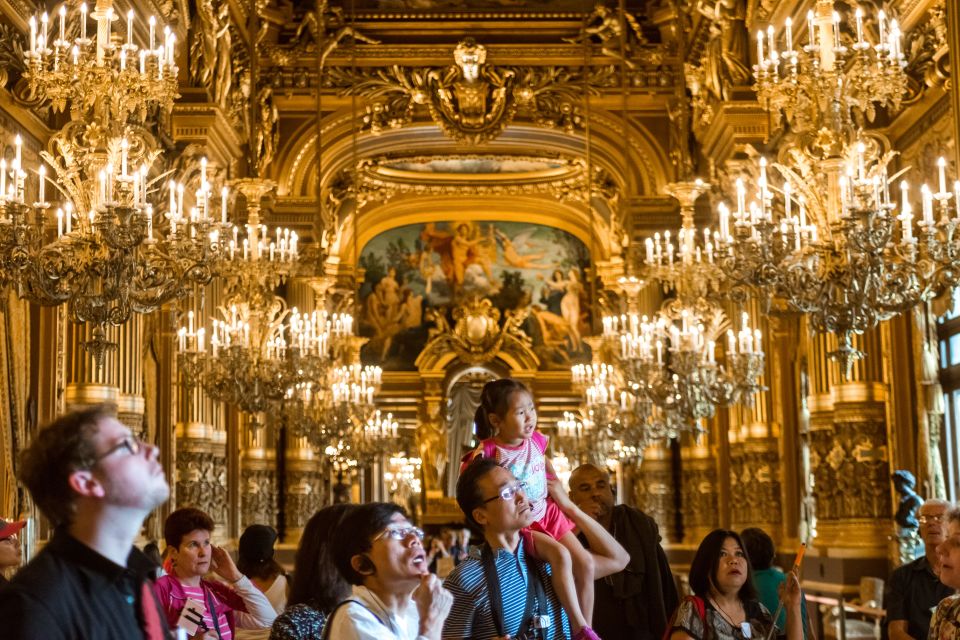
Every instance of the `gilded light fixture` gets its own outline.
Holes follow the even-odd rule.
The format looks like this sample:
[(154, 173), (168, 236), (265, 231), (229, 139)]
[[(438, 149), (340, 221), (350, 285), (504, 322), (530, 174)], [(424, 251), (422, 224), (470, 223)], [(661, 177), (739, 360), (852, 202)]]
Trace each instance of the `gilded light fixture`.
[[(760, 100), (779, 112), (796, 136), (772, 164), (761, 157), (755, 189), (749, 198), (745, 181), (737, 180), (736, 207), (720, 206), (719, 263), (734, 283), (757, 289), (762, 300), (780, 297), (796, 310), (807, 314), (813, 330), (837, 334), (839, 345), (831, 354), (848, 376), (855, 361), (863, 356), (852, 338), (957, 283), (960, 242), (955, 234), (960, 215), (953, 212), (960, 186), (947, 186), (944, 163), (941, 159), (939, 187), (935, 193), (925, 185), (921, 190), (922, 213), (916, 234), (908, 183), (901, 182), (899, 215), (891, 183), (904, 171), (890, 175), (887, 168), (894, 156), (861, 129), (865, 118), (871, 119), (877, 107), (897, 108), (906, 86), (899, 26), (879, 11), (876, 45), (868, 40), (861, 8), (855, 11), (855, 39), (846, 37), (840, 15), (829, 0), (819, 0), (807, 23), (807, 44), (796, 46), (790, 21), (785, 25), (785, 51), (778, 51), (774, 27), (757, 34), (758, 64), (755, 68), (756, 88)], [(781, 175), (782, 182), (770, 180), (769, 167)]]
[[(134, 13), (127, 13), (125, 42), (111, 28), (115, 16), (108, 0), (102, 0), (88, 17), (85, 3), (70, 17), (64, 4), (53, 21), (46, 13), (30, 20), (30, 47), (25, 53), (25, 77), (32, 91), (50, 101), (55, 110), (70, 109), (71, 121), (51, 137), (49, 149), (40, 155), (53, 170), (52, 178), (43, 163), (37, 169), (36, 202), (27, 202), (28, 173), (22, 161), (20, 137), (15, 142), (15, 157), (10, 167), (0, 160), (0, 260), (4, 283), (13, 286), (21, 297), (42, 305), (66, 304), (72, 321), (94, 324), (93, 335), (84, 345), (100, 364), (105, 350), (116, 347), (106, 339), (105, 326), (124, 324), (132, 313), (147, 313), (187, 293), (191, 285), (209, 283), (223, 254), (227, 196), (221, 193), (221, 212), (211, 207), (212, 189), (204, 170), (192, 208), (184, 205), (184, 185), (171, 184), (169, 208), (164, 212), (154, 196), (163, 177), (152, 171), (161, 149), (145, 123), (149, 114), (158, 109), (169, 111), (177, 94), (177, 69), (174, 63), (174, 38), (167, 28), (158, 33), (156, 20), (151, 17), (149, 48), (133, 42)], [(56, 234), (48, 194), (48, 181), (57, 189)], [(87, 31), (90, 17), (97, 22), (91, 38)]]
[(641, 278), (658, 283), (672, 296), (665, 301), (655, 316), (648, 317), (639, 313), (639, 296), (645, 280), (626, 278), (620, 282), (626, 305), (626, 313), (603, 318), (604, 336), (623, 382), (621, 422), (626, 442), (632, 445), (649, 444), (659, 439), (676, 437), (683, 431), (702, 432), (704, 420), (714, 417), (717, 406), (751, 401), (753, 394), (762, 388), (757, 381), (765, 369), (761, 332), (751, 328), (748, 314), (744, 313), (739, 331), (735, 333), (720, 302), (726, 278), (715, 261), (715, 238), (708, 229), (699, 234), (693, 224), (694, 202), (708, 187), (699, 180), (669, 185), (669, 192), (680, 200), (682, 224), (675, 243), (668, 232), (647, 240)]

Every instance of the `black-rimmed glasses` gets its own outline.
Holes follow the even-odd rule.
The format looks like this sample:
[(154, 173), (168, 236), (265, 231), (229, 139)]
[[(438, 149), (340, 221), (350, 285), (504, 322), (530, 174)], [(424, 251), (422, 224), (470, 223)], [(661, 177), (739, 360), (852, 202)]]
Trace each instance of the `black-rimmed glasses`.
[(484, 500), (482, 504), (486, 504), (499, 498), (505, 501), (509, 501), (513, 499), (518, 492), (527, 490), (527, 482), (520, 481), (515, 483), (509, 484), (501, 488), (498, 494), (490, 498)]
[(99, 462), (109, 456), (122, 449), (126, 449), (130, 455), (137, 455), (143, 450), (143, 442), (138, 438), (132, 435), (128, 435), (112, 447), (95, 459), (95, 462)]

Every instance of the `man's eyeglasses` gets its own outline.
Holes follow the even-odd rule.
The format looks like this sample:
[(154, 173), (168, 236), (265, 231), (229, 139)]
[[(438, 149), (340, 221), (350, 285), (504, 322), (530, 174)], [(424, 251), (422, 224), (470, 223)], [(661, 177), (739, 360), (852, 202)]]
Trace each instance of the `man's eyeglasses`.
[(490, 498), (484, 500), (482, 504), (486, 504), (499, 498), (505, 501), (511, 501), (519, 491), (526, 491), (527, 487), (527, 483), (522, 481), (514, 483), (509, 484), (501, 488), (498, 494)]
[(401, 541), (412, 535), (416, 536), (419, 540), (423, 540), (425, 534), (423, 530), (415, 526), (409, 525), (399, 525), (395, 526), (390, 526), (372, 539), (375, 541), (387, 537), (391, 538), (398, 541)]
[(95, 459), (96, 463), (122, 449), (126, 449), (130, 455), (137, 455), (143, 450), (143, 442), (138, 438), (132, 435), (129, 435)]
[(922, 524), (931, 523), (942, 523), (944, 520), (946, 514), (940, 514), (938, 515), (922, 515), (918, 517), (918, 522)]

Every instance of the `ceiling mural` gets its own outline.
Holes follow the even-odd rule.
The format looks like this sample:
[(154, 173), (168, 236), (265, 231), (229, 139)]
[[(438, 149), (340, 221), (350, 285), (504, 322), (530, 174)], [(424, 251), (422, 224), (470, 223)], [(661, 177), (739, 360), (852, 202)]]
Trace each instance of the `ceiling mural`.
[(365, 363), (380, 365), (389, 370), (414, 370), (414, 362), (426, 343), (437, 313), (447, 319), (453, 306), (468, 298), (487, 298), (502, 312), (521, 310), (527, 313), (521, 329), (529, 336), (543, 369), (568, 369), (572, 362), (589, 361), (591, 352), (582, 339), (590, 325), (586, 270), (589, 265), (589, 251), (582, 241), (565, 231), (543, 225), (495, 221), (453, 221), (402, 226), (377, 235), (364, 248), (359, 259), (366, 276), (360, 291), (360, 333), (370, 339), (361, 352)]

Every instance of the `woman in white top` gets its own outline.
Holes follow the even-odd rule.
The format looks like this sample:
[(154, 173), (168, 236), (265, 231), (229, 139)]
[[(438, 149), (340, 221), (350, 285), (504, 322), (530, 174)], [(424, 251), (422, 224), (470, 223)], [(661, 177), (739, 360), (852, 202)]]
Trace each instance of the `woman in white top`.
[[(283, 569), (274, 558), (274, 546), (278, 536), (277, 532), (271, 526), (254, 524), (245, 529), (239, 540), (238, 559), (237, 567), (267, 598), (277, 614), (282, 613), (286, 606), (289, 590), (287, 578)], [(237, 640), (268, 640), (270, 633), (270, 628), (254, 630), (237, 629), (236, 636)]]
[(326, 640), (440, 640), (444, 622), (452, 605), (452, 595), (444, 589), (436, 576), (429, 573), (422, 542), (423, 532), (409, 522), (402, 508), (392, 503), (365, 503), (357, 506), (346, 516), (332, 540), (333, 557), (339, 571), (354, 587), (351, 596), (328, 616), (322, 637)]

